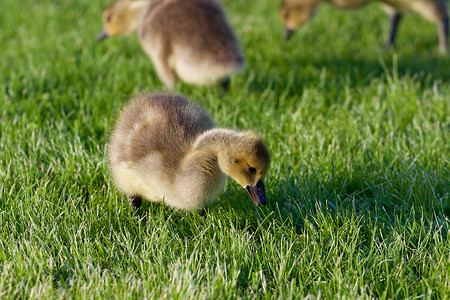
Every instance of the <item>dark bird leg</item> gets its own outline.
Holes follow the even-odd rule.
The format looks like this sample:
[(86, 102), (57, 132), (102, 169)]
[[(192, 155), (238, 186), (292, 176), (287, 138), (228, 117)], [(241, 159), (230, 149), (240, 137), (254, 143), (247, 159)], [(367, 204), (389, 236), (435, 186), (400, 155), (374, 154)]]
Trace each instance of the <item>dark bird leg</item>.
[(142, 202), (142, 198), (139, 196), (132, 196), (128, 198), (131, 202), (132, 209), (134, 213), (135, 216), (139, 216), (140, 214), (140, 209)]
[(448, 16), (445, 12), (445, 14), (441, 19), (441, 23), (440, 21), (437, 25), (438, 29), (439, 41), (439, 51), (442, 55), (443, 54), (447, 53), (448, 43), (448, 37), (449, 23)]
[(396, 12), (390, 12), (388, 13), (390, 20), (390, 31), (387, 39), (384, 44), (383, 48), (386, 50), (388, 48), (392, 46), (395, 47), (395, 40), (399, 22), (400, 22), (402, 16), (400, 13)]
[(227, 92), (229, 89), (230, 82), (230, 78), (228, 77), (224, 79), (220, 82), (220, 83), (224, 91), (224, 93), (228, 93)]
[(201, 208), (201, 210), (200, 208), (198, 212), (199, 214), (199, 215), (205, 218), (206, 218), (206, 212), (205, 208)]

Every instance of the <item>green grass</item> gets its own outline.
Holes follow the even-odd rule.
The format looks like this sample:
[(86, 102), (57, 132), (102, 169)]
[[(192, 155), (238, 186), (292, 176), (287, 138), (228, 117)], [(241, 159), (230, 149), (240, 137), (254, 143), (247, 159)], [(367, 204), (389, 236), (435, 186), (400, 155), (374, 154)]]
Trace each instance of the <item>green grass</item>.
[(145, 203), (141, 220), (135, 219), (125, 199), (113, 185), (105, 156), (105, 147), (118, 110), (131, 98), (144, 91), (162, 91), (164, 87), (134, 36), (95, 42), (95, 36), (101, 30), (100, 12), (110, 1), (2, 0), (0, 21), (0, 298), (193, 298), (300, 298), (308, 296), (329, 298), (450, 298), (450, 108), (450, 56), (437, 56), (437, 33), (434, 25), (416, 16), (407, 15), (400, 26), (397, 51), (381, 52), (381, 45), (388, 29), (387, 18), (376, 4), (350, 13), (322, 5), (314, 19), (298, 31), (288, 43), (283, 40), (283, 27), (276, 14), (278, 1), (222, 0), (247, 57), (247, 69), (232, 78), (231, 91), (223, 97), (219, 88), (192, 87), (181, 83), (176, 84), (176, 92), (187, 96), (206, 108), (219, 126), (254, 130), (261, 133), (270, 148), (273, 163), (266, 182), (269, 205), (255, 208), (245, 191), (230, 180), (204, 220), (195, 213), (178, 212), (158, 204)]

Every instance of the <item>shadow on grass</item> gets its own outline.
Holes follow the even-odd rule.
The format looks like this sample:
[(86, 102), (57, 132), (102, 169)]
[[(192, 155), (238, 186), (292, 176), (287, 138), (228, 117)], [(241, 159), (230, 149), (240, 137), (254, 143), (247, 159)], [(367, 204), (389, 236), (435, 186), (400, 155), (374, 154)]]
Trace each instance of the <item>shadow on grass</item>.
[[(381, 227), (388, 228), (398, 222), (407, 223), (413, 221), (426, 220), (429, 224), (445, 222), (449, 215), (450, 200), (448, 194), (449, 179), (443, 174), (436, 174), (419, 165), (406, 165), (387, 170), (386, 166), (379, 165), (368, 169), (363, 166), (355, 165), (352, 172), (343, 172), (332, 174), (325, 170), (315, 172), (307, 171), (303, 174), (301, 170), (296, 174), (292, 172), (282, 179), (267, 178), (266, 183), (268, 205), (262, 208), (255, 208), (250, 201), (244, 201), (243, 197), (232, 206), (238, 216), (250, 216), (248, 225), (255, 231), (262, 226), (262, 220), (267, 219), (267, 227), (273, 221), (296, 229), (297, 234), (301, 234), (306, 220), (316, 219), (319, 215), (324, 214), (337, 220), (341, 217), (356, 216), (364, 218), (369, 222), (379, 222)], [(229, 184), (229, 194), (235, 195), (239, 192), (232, 191), (237, 187)]]
[[(408, 176), (391, 174), (381, 171), (377, 174), (369, 175), (363, 170), (352, 173), (344, 173), (326, 180), (319, 173), (311, 174), (291, 174), (276, 182), (267, 179), (268, 205), (261, 209), (255, 209), (249, 218), (247, 231), (254, 232), (253, 241), (264, 241), (267, 234), (289, 238), (288, 236), (310, 239), (316, 240), (318, 244), (326, 245), (337, 238), (345, 240), (354, 235), (358, 238), (358, 248), (365, 253), (371, 253), (374, 245), (396, 245), (400, 236), (404, 238), (406, 246), (401, 258), (407, 263), (415, 254), (415, 249), (434, 247), (432, 237), (446, 241), (448, 237), (448, 216), (441, 200), (446, 198), (449, 179), (440, 178), (439, 174), (429, 175), (437, 179), (432, 185), (427, 184), (425, 179), (414, 173), (414, 177), (419, 183), (409, 182)], [(249, 286), (248, 280), (257, 270), (252, 269), (252, 264), (241, 266), (237, 287), (244, 290)], [(234, 207), (237, 215), (249, 214), (251, 206), (241, 203)], [(419, 278), (425, 271), (410, 262), (412, 272)], [(262, 271), (270, 281), (271, 270)], [(304, 245), (295, 251), (301, 253)], [(291, 235), (287, 234), (291, 230), (296, 231)], [(302, 245), (302, 241), (295, 245)], [(387, 246), (386, 252), (390, 251)]]
[[(302, 94), (305, 87), (316, 86), (325, 89), (330, 88), (339, 88), (345, 86), (350, 88), (363, 87), (374, 79), (380, 79), (387, 80), (392, 78), (401, 80), (403, 77), (416, 78), (424, 87), (431, 86), (437, 81), (447, 81), (450, 77), (450, 56), (416, 55), (396, 55), (391, 50), (377, 57), (367, 57), (363, 54), (347, 55), (303, 57), (300, 53), (292, 53), (293, 58), (286, 55), (270, 62), (270, 68), (275, 72), (257, 72), (248, 84), (248, 89), (260, 94), (269, 89), (278, 91), (286, 96), (297, 96)], [(280, 70), (281, 66), (289, 66), (288, 69)], [(298, 63), (292, 65), (293, 60)]]
[[(376, 225), (385, 235), (389, 235), (392, 228), (401, 224), (405, 226), (413, 222), (425, 222), (427, 226), (433, 227), (437, 224), (445, 224), (450, 205), (448, 195), (449, 178), (443, 169), (440, 174), (431, 171), (419, 164), (407, 162), (395, 166), (378, 164), (373, 161), (370, 167), (355, 163), (350, 169), (333, 172), (325, 169), (315, 170), (302, 169), (297, 171), (288, 170), (284, 176), (268, 177), (265, 182), (268, 201), (266, 207), (254, 206), (245, 190), (230, 180), (217, 200), (209, 206), (205, 218), (199, 216), (198, 211), (182, 212), (170, 208), (163, 204), (144, 201), (141, 208), (142, 218), (132, 217), (132, 210), (124, 197), (119, 205), (123, 208), (122, 217), (126, 217), (130, 233), (135, 231), (133, 223), (141, 222), (140, 226), (145, 228), (149, 224), (162, 224), (182, 239), (188, 240), (202, 233), (202, 228), (212, 223), (220, 227), (230, 223), (238, 231), (246, 231), (258, 235), (274, 226), (281, 228), (285, 232), (293, 231), (297, 235), (302, 236), (306, 222), (318, 227), (319, 220), (324, 218), (338, 227), (351, 218), (360, 218), (363, 223)], [(367, 226), (369, 231), (364, 233), (369, 239), (371, 226)], [(225, 224), (219, 224), (220, 220), (226, 220)], [(110, 213), (117, 209), (113, 206)], [(116, 224), (119, 228), (125, 224)]]
[[(409, 170), (407, 166), (393, 170), (386, 169), (386, 166), (376, 166), (377, 172), (373, 172), (373, 165), (369, 171), (363, 166), (356, 165), (352, 173), (342, 173), (331, 174), (327, 171), (323, 171), (291, 174), (281, 179), (268, 178), (265, 183), (269, 203), (265, 206), (254, 206), (246, 192), (234, 182), (230, 182), (218, 200), (209, 206), (205, 218), (199, 216), (197, 211), (187, 212), (180, 212), (159, 203), (144, 202), (141, 209), (144, 224), (150, 216), (165, 214), (173, 223), (174, 228), (184, 228), (182, 236), (188, 237), (193, 233), (185, 229), (195, 218), (201, 222), (218, 216), (229, 218), (237, 229), (247, 229), (253, 232), (263, 229), (268, 226), (274, 221), (286, 227), (295, 228), (297, 234), (301, 234), (306, 219), (316, 218), (321, 214), (326, 214), (333, 218), (343, 217), (351, 215), (367, 218), (374, 222), (381, 222), (388, 227), (392, 224), (399, 221), (410, 222), (412, 217), (417, 220), (424, 218), (431, 222), (449, 217), (448, 212), (449, 203), (448, 194), (448, 187), (450, 183), (447, 177), (424, 171), (418, 165)], [(410, 215), (411, 210), (415, 212), (414, 216)], [(405, 214), (410, 216), (404, 219)]]

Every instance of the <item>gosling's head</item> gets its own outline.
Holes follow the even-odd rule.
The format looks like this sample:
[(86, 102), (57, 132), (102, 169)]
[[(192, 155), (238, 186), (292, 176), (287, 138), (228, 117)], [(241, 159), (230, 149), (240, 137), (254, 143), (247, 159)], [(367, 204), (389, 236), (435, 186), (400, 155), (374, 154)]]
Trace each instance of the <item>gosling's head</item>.
[(320, 0), (282, 0), (281, 4), (279, 8), (279, 16), (282, 21), (285, 25), (285, 38), (288, 40), (294, 31), (296, 29), (300, 26), (308, 21), (314, 14), (318, 5), (320, 4)]
[(263, 182), (270, 165), (270, 155), (261, 138), (253, 133), (249, 132), (243, 132), (236, 135), (233, 139), (229, 141), (228, 146), (219, 157), (219, 164), (224, 173), (228, 175), (238, 182), (244, 189), (246, 189), (255, 205), (258, 205), (259, 201), (264, 206), (267, 201)]
[(138, 17), (133, 12), (136, 5), (133, 1), (124, 0), (120, 0), (115, 2), (105, 9), (103, 13), (103, 28), (99, 35), (97, 36), (97, 40), (100, 41), (108, 37), (122, 35), (127, 35), (132, 33), (137, 30)]

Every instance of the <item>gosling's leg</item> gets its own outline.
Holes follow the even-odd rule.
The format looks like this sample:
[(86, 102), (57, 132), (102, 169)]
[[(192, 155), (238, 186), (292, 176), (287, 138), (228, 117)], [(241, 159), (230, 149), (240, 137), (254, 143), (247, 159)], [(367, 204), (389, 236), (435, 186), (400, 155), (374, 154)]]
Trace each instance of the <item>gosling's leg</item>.
[(438, 35), (439, 39), (439, 50), (440, 54), (445, 54), (448, 49), (448, 40), (449, 20), (447, 11), (447, 7), (445, 1), (421, 1), (415, 6), (411, 7), (411, 10), (422, 16), (430, 21), (434, 22), (437, 26)]
[(199, 215), (205, 218), (206, 218), (206, 212), (205, 208), (201, 208), (201, 210), (200, 208), (198, 212), (199, 214)]
[(385, 42), (383, 47), (385, 50), (390, 47), (395, 47), (395, 42), (398, 25), (400, 21), (402, 16), (400, 13), (393, 11), (389, 11), (388, 13), (390, 20), (390, 31), (388, 37)]
[(166, 86), (168, 90), (173, 90), (174, 85), (177, 79), (177, 75), (175, 73), (170, 67), (164, 57), (163, 57), (158, 61), (154, 61), (153, 63), (158, 74), (160, 78), (164, 83)]
[(448, 49), (448, 37), (449, 23), (448, 16), (445, 12), (445, 14), (437, 25), (439, 38), (439, 50), (440, 54), (446, 54)]
[(227, 93), (229, 89), (230, 83), (230, 78), (228, 77), (224, 79), (220, 82), (220, 83), (224, 91), (224, 93)]
[(169, 60), (170, 56), (172, 52), (169, 46), (165, 43), (161, 43), (160, 47), (155, 47), (155, 43), (148, 46), (143, 45), (145, 51), (151, 59), (156, 72), (162, 82), (166, 85), (167, 89), (172, 90), (175, 82), (178, 78), (174, 70), (170, 67)]
[(131, 202), (132, 209), (134, 213), (134, 215), (139, 216), (140, 214), (140, 209), (142, 202), (142, 197), (138, 196), (132, 196), (128, 198)]
[(440, 54), (445, 54), (448, 49), (448, 40), (449, 20), (447, 11), (447, 7), (445, 1), (423, 1), (420, 5), (415, 6), (411, 8), (413, 11), (422, 16), (430, 21), (434, 22), (437, 26), (438, 35), (439, 39), (439, 50)]

